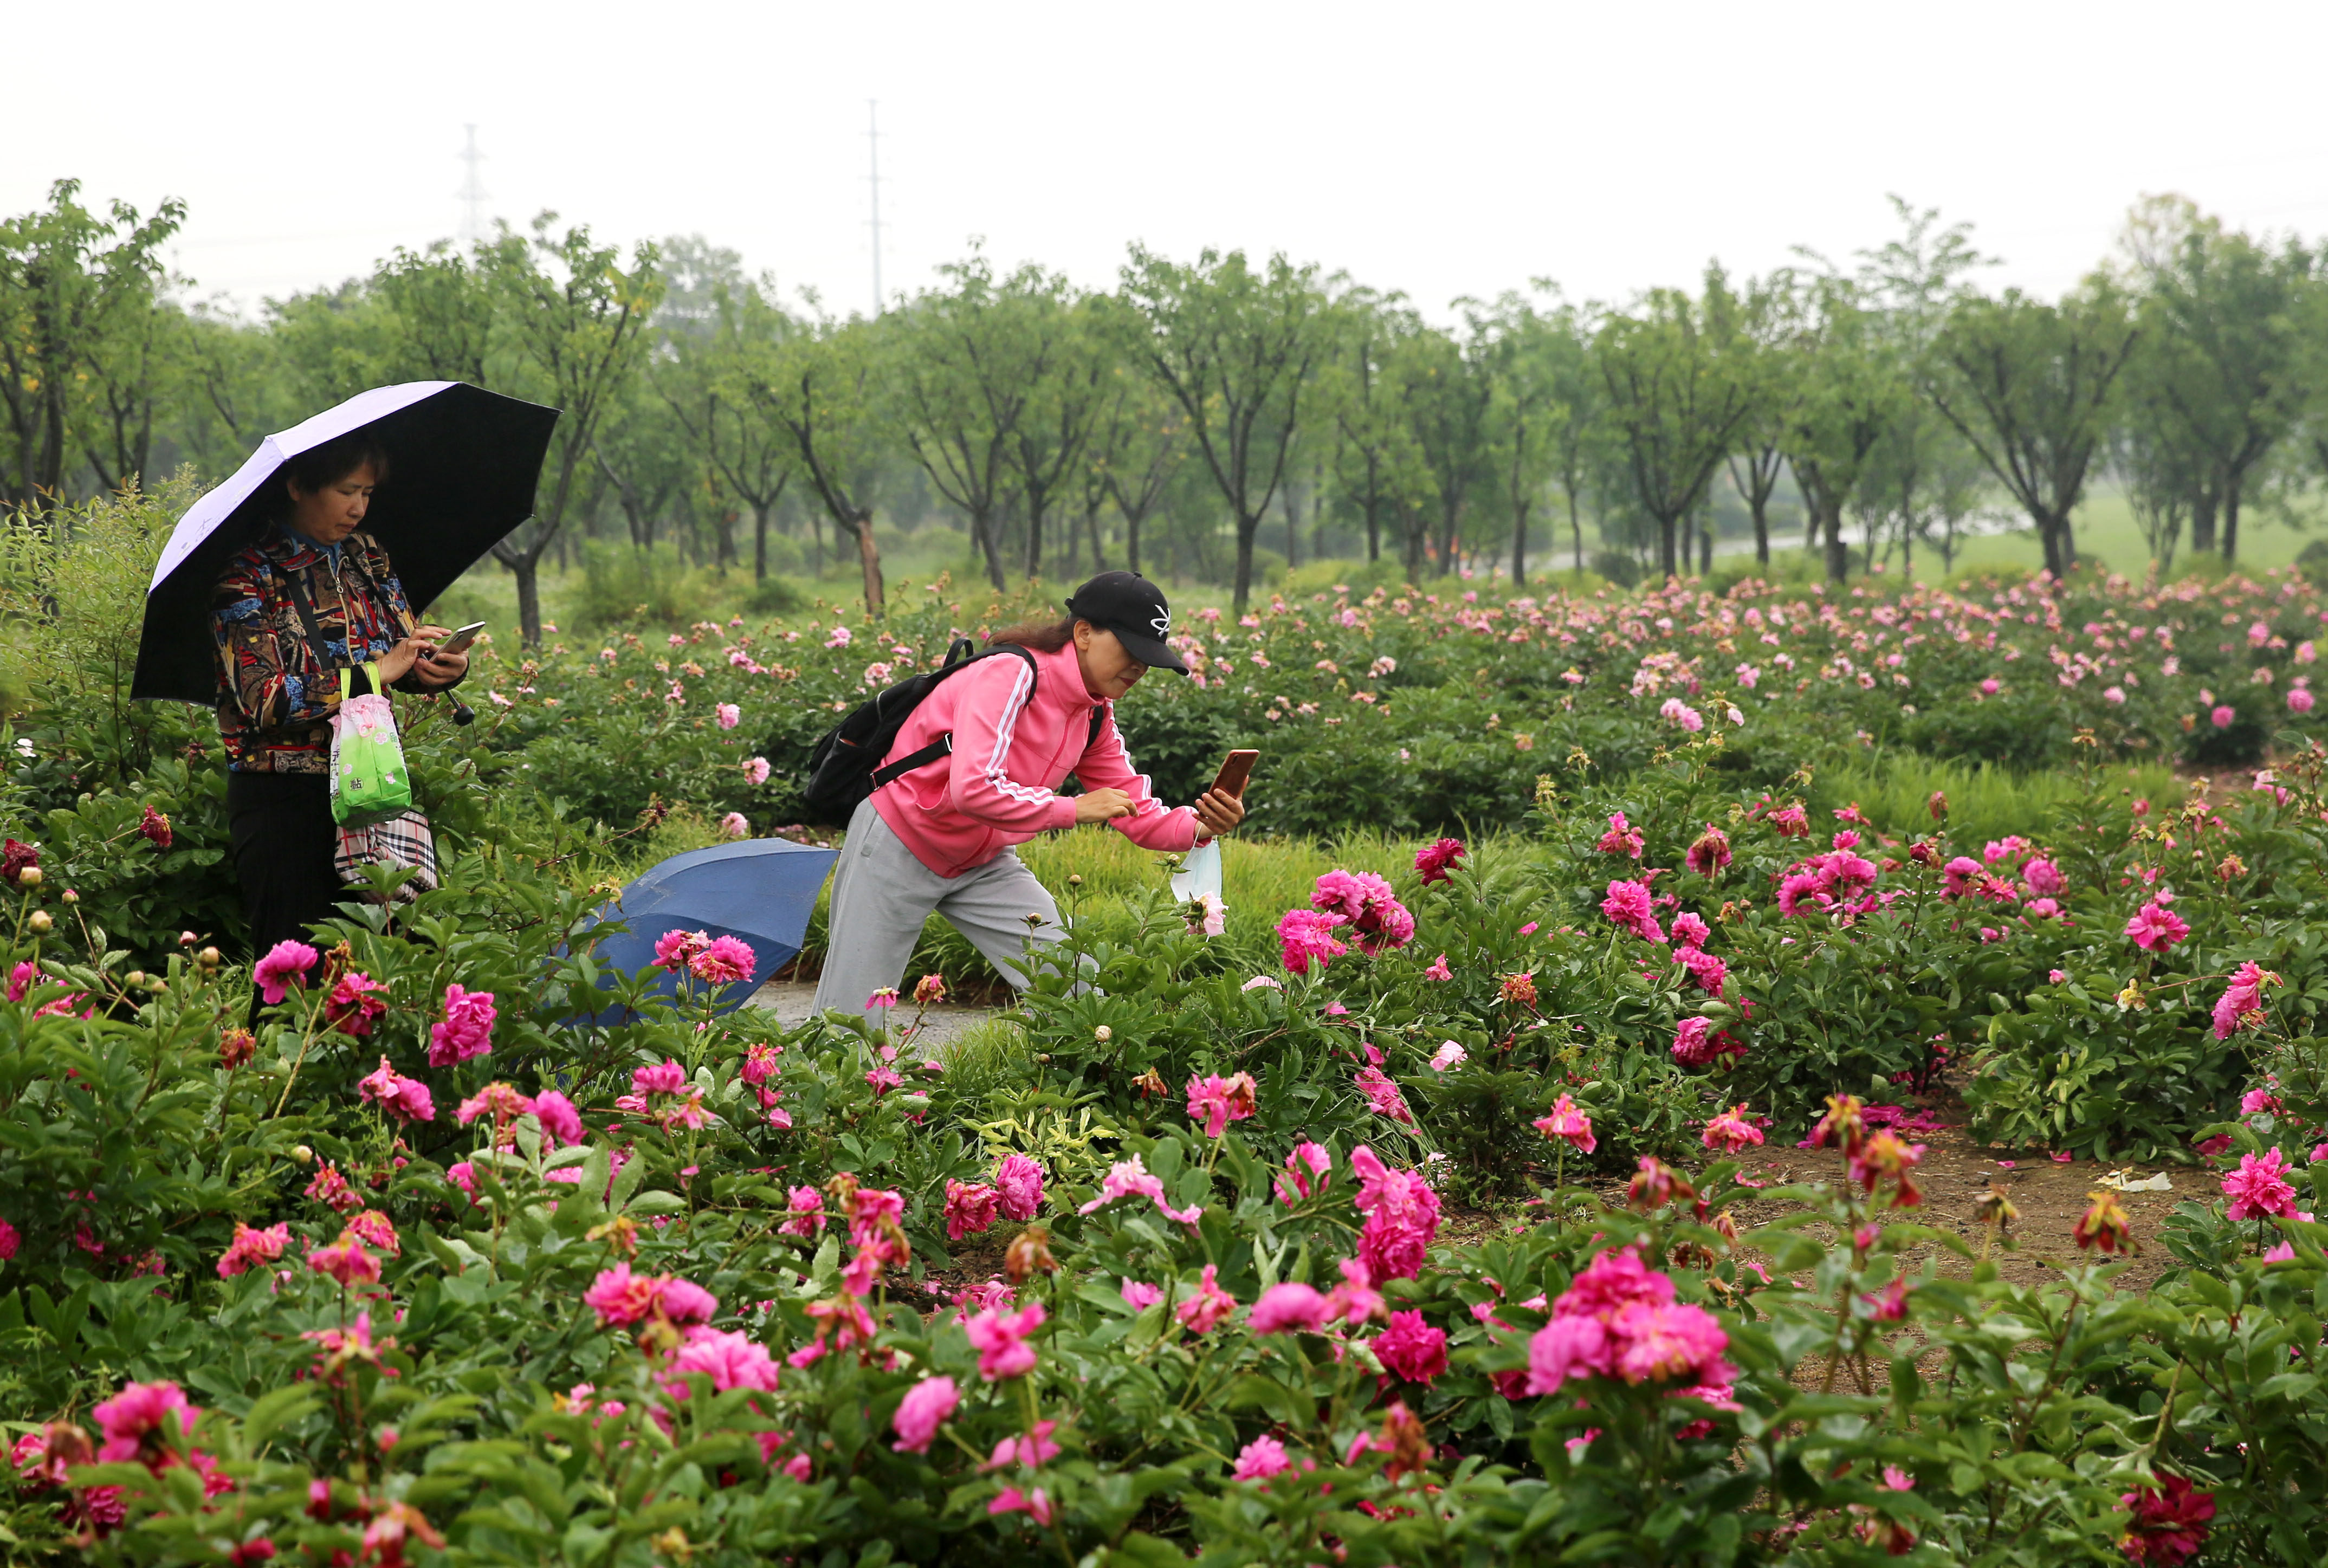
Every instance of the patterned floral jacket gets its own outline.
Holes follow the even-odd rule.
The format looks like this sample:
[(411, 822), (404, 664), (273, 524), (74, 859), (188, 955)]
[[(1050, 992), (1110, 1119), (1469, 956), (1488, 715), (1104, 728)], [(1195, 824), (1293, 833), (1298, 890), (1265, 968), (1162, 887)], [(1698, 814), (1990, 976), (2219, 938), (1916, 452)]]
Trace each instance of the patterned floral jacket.
[[(371, 535), (358, 530), (332, 552), (286, 529), (231, 558), (214, 590), (212, 621), (221, 678), (216, 712), (232, 770), (328, 775), (331, 713), (340, 698), (340, 669), (352, 668), (351, 694), (373, 690), (364, 662), (382, 656), (418, 623), (385, 550)], [(319, 661), (288, 590), (295, 576), (303, 583), (329, 662)], [(409, 674), (393, 689), (418, 694), (425, 690)]]

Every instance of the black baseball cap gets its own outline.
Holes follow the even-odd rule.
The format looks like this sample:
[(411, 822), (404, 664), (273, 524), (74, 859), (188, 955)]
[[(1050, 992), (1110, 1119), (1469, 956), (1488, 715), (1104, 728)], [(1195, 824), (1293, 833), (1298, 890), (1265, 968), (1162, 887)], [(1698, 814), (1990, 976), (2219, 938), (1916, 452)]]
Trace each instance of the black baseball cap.
[(1069, 614), (1114, 634), (1132, 657), (1149, 666), (1187, 673), (1187, 666), (1164, 640), (1171, 634), (1169, 606), (1160, 589), (1136, 572), (1115, 570), (1102, 573), (1084, 583), (1065, 604)]

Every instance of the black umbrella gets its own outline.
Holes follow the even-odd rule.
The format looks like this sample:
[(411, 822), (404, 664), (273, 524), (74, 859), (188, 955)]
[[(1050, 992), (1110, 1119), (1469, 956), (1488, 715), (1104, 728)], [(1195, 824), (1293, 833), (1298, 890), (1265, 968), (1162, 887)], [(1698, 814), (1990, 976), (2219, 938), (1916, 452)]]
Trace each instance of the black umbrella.
[(540, 474), (559, 410), (456, 382), (421, 381), (372, 389), (268, 439), (230, 480), (202, 496), (180, 521), (160, 558), (149, 591), (131, 695), (139, 699), (176, 699), (209, 705), (217, 698), (217, 658), (210, 624), (215, 584), (229, 558), (264, 536), (278, 512), (282, 487), (271, 482), (287, 458), (361, 428), (371, 432), (390, 457), (390, 476), (372, 498), (363, 528), (383, 544), (415, 609), (427, 605), (532, 512)]

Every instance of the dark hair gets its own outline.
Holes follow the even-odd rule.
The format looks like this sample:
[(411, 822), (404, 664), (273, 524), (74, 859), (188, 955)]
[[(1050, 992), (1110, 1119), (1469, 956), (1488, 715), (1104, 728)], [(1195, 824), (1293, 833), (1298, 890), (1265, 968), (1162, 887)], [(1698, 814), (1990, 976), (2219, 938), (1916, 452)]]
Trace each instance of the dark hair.
[(1069, 615), (1055, 623), (1032, 619), (993, 632), (988, 638), (989, 643), (1014, 643), (1039, 653), (1055, 653), (1071, 643), (1080, 617)]
[(390, 467), (384, 449), (371, 431), (358, 429), (290, 457), (281, 472), (289, 484), (304, 493), (314, 493), (331, 486), (368, 465), (373, 471), (376, 483), (386, 483)]

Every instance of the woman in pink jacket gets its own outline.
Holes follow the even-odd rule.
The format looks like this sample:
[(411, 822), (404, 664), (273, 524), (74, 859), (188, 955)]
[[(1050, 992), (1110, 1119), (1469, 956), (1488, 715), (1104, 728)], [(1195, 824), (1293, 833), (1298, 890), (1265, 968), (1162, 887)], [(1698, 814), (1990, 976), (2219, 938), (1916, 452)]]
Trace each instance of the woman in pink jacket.
[[(884, 761), (905, 757), (951, 734), (952, 752), (879, 787), (853, 813), (831, 890), (828, 950), (815, 1009), (869, 1013), (877, 993), (896, 989), (928, 915), (943, 914), (1014, 986), (1028, 983), (1021, 968), (1028, 935), (1042, 945), (1063, 938), (1056, 901), (1019, 860), (1013, 847), (1042, 831), (1105, 822), (1148, 850), (1182, 852), (1234, 828), (1244, 812), (1239, 799), (1212, 791), (1192, 806), (1166, 810), (1133, 766), (1114, 722), (1113, 705), (1153, 666), (1186, 674), (1186, 666), (1168, 644), (1169, 610), (1162, 593), (1138, 574), (1115, 570), (1091, 579), (1068, 601), (1066, 619), (1006, 629), (991, 640), (1027, 648), (1032, 660), (1008, 653), (981, 659), (939, 684), (910, 715)], [(1057, 793), (1071, 771), (1084, 787), (1075, 797)]]

